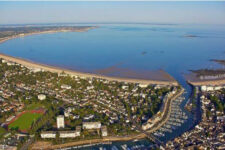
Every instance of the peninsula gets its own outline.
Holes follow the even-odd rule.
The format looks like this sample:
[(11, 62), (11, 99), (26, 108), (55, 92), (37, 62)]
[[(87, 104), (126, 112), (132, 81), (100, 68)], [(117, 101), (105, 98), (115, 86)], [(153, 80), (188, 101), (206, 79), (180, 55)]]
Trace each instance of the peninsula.
[(4, 27), (0, 27), (0, 43), (4, 42), (13, 38), (22, 37), (35, 34), (43, 34), (61, 32), (83, 32), (87, 31), (91, 29), (97, 28), (97, 26), (39, 26), (35, 25), (37, 26), (22, 26)]

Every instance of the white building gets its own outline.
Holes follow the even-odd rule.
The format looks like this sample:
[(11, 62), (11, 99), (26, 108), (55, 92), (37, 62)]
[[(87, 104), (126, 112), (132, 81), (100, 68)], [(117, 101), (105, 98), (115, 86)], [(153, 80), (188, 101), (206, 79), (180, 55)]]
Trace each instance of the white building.
[(81, 130), (81, 126), (76, 126), (76, 131), (75, 131), (77, 136), (80, 136)]
[(207, 87), (206, 89), (206, 86), (201, 86), (201, 91), (206, 91)]
[(87, 90), (95, 89), (94, 88), (94, 86), (87, 86)]
[(83, 129), (100, 129), (101, 127), (101, 123), (99, 122), (83, 122)]
[(108, 136), (107, 127), (106, 126), (102, 126), (101, 128), (101, 132), (103, 137), (106, 136)]
[(147, 130), (151, 128), (153, 125), (153, 124), (147, 122), (143, 124), (142, 127), (143, 130)]
[(43, 131), (45, 132), (41, 132), (41, 138), (56, 138), (56, 132), (52, 131)]
[(28, 69), (32, 72), (36, 73), (38, 72), (45, 71), (43, 69), (39, 68), (28, 67)]
[(84, 119), (85, 120), (89, 120), (94, 118), (94, 115), (87, 115), (89, 116), (85, 116)]
[(129, 86), (125, 85), (123, 85), (122, 88), (124, 90), (128, 90)]
[(39, 100), (45, 100), (46, 99), (46, 95), (42, 94), (39, 94), (38, 97)]
[(144, 88), (148, 87), (148, 84), (139, 84), (138, 86), (142, 88)]
[(67, 90), (72, 88), (70, 87), (72, 86), (64, 84), (62, 85), (61, 86), (62, 89), (67, 89)]
[(15, 118), (15, 116), (11, 116), (5, 120), (7, 121), (5, 122), (9, 122)]
[(81, 135), (76, 133), (78, 132), (74, 131), (60, 131), (59, 133), (59, 137), (62, 138), (74, 138), (78, 136), (79, 136)]
[(57, 128), (64, 128), (65, 126), (64, 121), (64, 117), (65, 116), (61, 115), (57, 117)]
[(206, 91), (207, 92), (216, 90), (220, 90), (224, 88), (225, 88), (225, 86), (208, 86), (205, 85), (200, 87), (201, 89), (201, 91), (205, 92)]

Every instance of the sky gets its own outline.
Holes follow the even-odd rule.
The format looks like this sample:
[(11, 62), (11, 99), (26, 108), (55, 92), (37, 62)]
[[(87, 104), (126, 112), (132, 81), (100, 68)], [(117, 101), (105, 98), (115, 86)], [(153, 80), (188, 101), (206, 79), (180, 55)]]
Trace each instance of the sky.
[(225, 2), (0, 2), (0, 24), (16, 24), (51, 23), (161, 23), (184, 24), (220, 24), (225, 25)]

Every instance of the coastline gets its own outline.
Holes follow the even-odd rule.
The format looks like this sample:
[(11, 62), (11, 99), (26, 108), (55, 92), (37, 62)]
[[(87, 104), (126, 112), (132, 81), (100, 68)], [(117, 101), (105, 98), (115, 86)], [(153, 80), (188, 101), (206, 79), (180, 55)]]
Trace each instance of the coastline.
[(92, 73), (87, 73), (71, 70), (62, 68), (38, 63), (27, 60), (20, 58), (10, 56), (3, 54), (0, 53), (0, 58), (4, 59), (8, 61), (14, 62), (22, 65), (26, 67), (36, 69), (36, 68), (51, 72), (60, 74), (61, 73), (63, 72), (71, 76), (77, 76), (83, 78), (96, 78), (105, 79), (111, 81), (115, 81), (132, 83), (149, 84), (155, 84), (168, 85), (172, 85), (177, 86), (178, 84), (178, 82), (176, 80), (172, 81), (149, 80), (131, 78), (113, 77), (108, 76), (100, 75)]
[[(71, 76), (78, 76), (82, 78), (98, 78), (105, 79), (111, 81), (115, 81), (133, 83), (148, 84), (152, 84), (171, 85), (176, 86), (180, 85), (178, 83), (173, 77), (168, 74), (172, 80), (167, 81), (151, 79), (127, 78), (129, 77), (114, 77), (105, 75), (101, 75), (96, 73), (89, 73), (81, 72), (73, 70), (48, 65), (35, 62), (21, 58), (15, 57), (0, 53), (0, 58), (13, 62), (17, 63), (29, 68), (38, 68), (47, 71), (53, 72), (58, 74), (63, 72)], [(66, 29), (57, 30), (43, 31), (39, 32), (35, 32), (24, 34), (21, 36), (20, 34), (5, 38), (1, 39), (0, 40), (0, 44), (9, 40), (16, 38), (23, 37), (31, 35), (42, 34), (47, 34), (61, 32), (83, 32), (87, 31), (91, 29), (97, 28), (97, 26), (92, 26), (94, 27), (89, 27), (82, 29), (72, 29), (74, 30), (69, 29), (65, 30)]]
[(22, 37), (33, 35), (42, 34), (48, 34), (62, 32), (85, 32), (91, 29), (97, 28), (97, 26), (92, 26), (94, 27), (89, 27), (82, 29), (61, 29), (57, 30), (41, 31), (37, 32), (36, 30), (36, 32), (26, 33), (21, 35), (21, 34), (11, 36), (0, 39), (0, 44), (12, 39)]
[(215, 80), (209, 80), (197, 81), (193, 81), (187, 80), (188, 83), (194, 86), (198, 86), (209, 85), (214, 86), (225, 85), (225, 79), (219, 79)]

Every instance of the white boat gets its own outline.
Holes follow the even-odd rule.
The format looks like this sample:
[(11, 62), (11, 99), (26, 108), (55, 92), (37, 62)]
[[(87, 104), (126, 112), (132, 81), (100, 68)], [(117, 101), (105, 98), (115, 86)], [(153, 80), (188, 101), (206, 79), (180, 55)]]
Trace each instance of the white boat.
[(123, 145), (121, 145), (121, 147), (123, 150), (127, 150), (127, 145), (125, 144)]
[(113, 150), (120, 150), (115, 146), (114, 146), (110, 149)]

